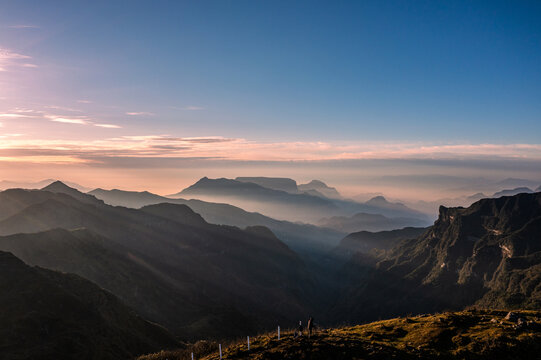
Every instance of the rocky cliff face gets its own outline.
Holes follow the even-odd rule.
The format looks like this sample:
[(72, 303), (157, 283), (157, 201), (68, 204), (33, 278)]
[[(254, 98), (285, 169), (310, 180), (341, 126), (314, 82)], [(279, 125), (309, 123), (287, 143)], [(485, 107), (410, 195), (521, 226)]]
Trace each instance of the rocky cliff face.
[[(445, 286), (463, 286), (474, 290), (460, 300), (465, 303), (474, 302), (482, 298), (481, 302), (486, 305), (497, 304), (509, 306), (533, 304), (532, 295), (538, 296), (537, 287), (532, 281), (541, 279), (541, 272), (535, 270), (541, 263), (541, 194), (523, 194), (495, 199), (482, 199), (468, 208), (450, 208), (440, 207), (439, 217), (432, 228), (420, 237), (403, 244), (394, 250), (392, 256), (380, 264), (381, 268), (402, 276), (419, 284)], [(495, 292), (500, 293), (500, 299), (496, 300)], [(501, 299), (502, 296), (510, 300)]]
[(336, 317), (347, 315), (355, 321), (364, 321), (409, 313), (432, 312), (448, 309), (459, 309), (474, 305), (492, 308), (518, 308), (541, 309), (541, 193), (480, 200), (467, 208), (451, 208), (441, 207), (438, 220), (429, 229), (419, 236), (402, 242), (391, 250), (385, 259), (372, 266), (362, 256), (354, 256), (341, 272), (341, 277), (346, 285), (331, 313)]

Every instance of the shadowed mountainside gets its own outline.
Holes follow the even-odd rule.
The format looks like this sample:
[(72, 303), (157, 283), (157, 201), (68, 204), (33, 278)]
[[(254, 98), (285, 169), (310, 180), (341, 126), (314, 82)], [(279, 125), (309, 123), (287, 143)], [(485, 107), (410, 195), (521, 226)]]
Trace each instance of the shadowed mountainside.
[(122, 304), (116, 297), (81, 277), (28, 266), (10, 253), (0, 252), (0, 325), (0, 357), (4, 359), (112, 359), (131, 358), (137, 355), (164, 348), (171, 348), (181, 346), (165, 329), (141, 319), (134, 311)]
[(378, 254), (384, 253), (391, 249), (404, 240), (414, 239), (421, 235), (428, 228), (416, 228), (410, 227), (401, 229), (386, 231), (375, 232), (363, 231), (352, 233), (346, 236), (333, 251), (333, 255), (343, 259), (348, 259), (356, 253), (360, 253), (371, 254), (375, 256), (382, 256)]

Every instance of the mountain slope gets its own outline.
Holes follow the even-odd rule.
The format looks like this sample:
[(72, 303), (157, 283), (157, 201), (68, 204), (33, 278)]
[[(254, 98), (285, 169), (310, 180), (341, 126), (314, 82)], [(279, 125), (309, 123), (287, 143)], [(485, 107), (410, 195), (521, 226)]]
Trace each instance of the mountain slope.
[[(196, 287), (186, 282), (166, 276), (149, 265), (144, 256), (132, 250), (127, 249), (102, 236), (85, 229), (70, 231), (62, 229), (55, 229), (40, 233), (22, 234), (0, 237), (0, 250), (11, 252), (28, 264), (59, 271), (77, 274), (95, 283), (113, 293), (134, 309), (138, 309), (139, 313), (147, 318), (165, 325), (181, 335), (187, 336), (175, 326), (197, 322), (206, 317), (205, 312), (214, 313), (221, 307), (214, 302), (196, 294)], [(186, 293), (190, 288), (194, 294), (187, 298)]]
[(0, 252), (0, 325), (0, 358), (9, 359), (127, 359), (142, 353), (180, 345), (164, 329), (147, 322), (139, 317), (111, 294), (102, 290), (90, 282), (77, 276), (36, 268), (31, 268), (9, 253)]
[(391, 249), (400, 242), (409, 239), (414, 239), (421, 235), (427, 228), (404, 228), (396, 230), (376, 232), (363, 231), (352, 233), (346, 236), (333, 251), (334, 255), (344, 259), (350, 258), (354, 253), (371, 253), (374, 251), (383, 250), (385, 251)]

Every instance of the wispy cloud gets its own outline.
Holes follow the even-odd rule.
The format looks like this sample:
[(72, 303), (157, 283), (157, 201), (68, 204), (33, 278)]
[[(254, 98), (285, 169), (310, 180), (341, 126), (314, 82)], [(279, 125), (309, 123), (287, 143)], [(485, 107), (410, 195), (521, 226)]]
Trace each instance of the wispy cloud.
[(17, 24), (15, 25), (9, 25), (5, 26), (8, 28), (15, 29), (36, 29), (40, 27), (36, 25), (24, 24)]
[(204, 110), (204, 107), (196, 106), (187, 106), (182, 109), (186, 110), (195, 111), (201, 110)]
[(112, 124), (105, 124), (95, 123), (94, 126), (99, 127), (106, 128), (117, 129), (121, 128), (121, 126)]
[(71, 112), (81, 112), (81, 110), (68, 107), (53, 105), (48, 105), (44, 108), (50, 109), (66, 111)]
[(62, 123), (73, 124), (85, 125), (88, 124), (88, 120), (85, 118), (77, 118), (79, 117), (71, 118), (58, 116), (52, 115), (46, 115), (46, 116), (50, 121)]
[(153, 113), (149, 112), (127, 112), (124, 114), (131, 116), (150, 116), (154, 115)]
[(78, 103), (89, 104), (93, 102), (89, 100), (85, 100), (84, 99), (80, 100), (77, 100)]
[(34, 117), (34, 115), (25, 114), (17, 113), (2, 113), (1, 115), (0, 113), (0, 118), (27, 118)]
[[(449, 144), (443, 145), (392, 143), (367, 143), (287, 142), (257, 142), (244, 139), (217, 137), (176, 137), (168, 135), (133, 135), (93, 141), (59, 140), (44, 140), (20, 141), (16, 139), (2, 142), (0, 149), (31, 149), (43, 151), (50, 155), (49, 150), (55, 151), (54, 156), (80, 157), (84, 161), (98, 158), (102, 159), (119, 156), (127, 157), (176, 158), (218, 158), (234, 161), (258, 161), (279, 162), (302, 161), (344, 161), (349, 160), (422, 159), (429, 161), (452, 159), (465, 160), (481, 159), (486, 160), (509, 159), (541, 161), (541, 144)], [(73, 124), (88, 125), (114, 129), (120, 128), (117, 124), (93, 123), (89, 119), (58, 117), (50, 117), (51, 121)]]
[(14, 67), (29, 67), (30, 64), (33, 68), (38, 66), (33, 64), (28, 63), (28, 59), (32, 59), (30, 56), (18, 53), (4, 48), (0, 48), (0, 71), (9, 71), (9, 68)]

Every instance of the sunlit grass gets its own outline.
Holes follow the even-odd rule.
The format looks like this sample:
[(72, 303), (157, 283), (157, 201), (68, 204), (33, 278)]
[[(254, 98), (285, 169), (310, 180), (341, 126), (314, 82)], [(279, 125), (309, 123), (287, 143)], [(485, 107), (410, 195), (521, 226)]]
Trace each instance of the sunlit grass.
[[(283, 331), (279, 341), (275, 332), (251, 338), (251, 347), (248, 351), (245, 339), (222, 345), (222, 359), (258, 359), (262, 360), (295, 359), (323, 359), (338, 358), (342, 359), (399, 358), (446, 358), (450, 359), (475, 358), (512, 358), (513, 354), (522, 358), (538, 354), (541, 349), (541, 332), (538, 325), (532, 325), (528, 329), (518, 330), (514, 327), (515, 323), (503, 320), (508, 311), (490, 310), (472, 310), (460, 312), (447, 313), (390, 319), (357, 326), (318, 330), (310, 340), (305, 336), (299, 339), (294, 339), (292, 331)], [(140, 358), (140, 360), (171, 360), (190, 359), (191, 350), (177, 353), (162, 353)], [(194, 359), (219, 360), (216, 343), (205, 352), (194, 352)], [(539, 325), (541, 312), (531, 311), (519, 311), (520, 316)]]

